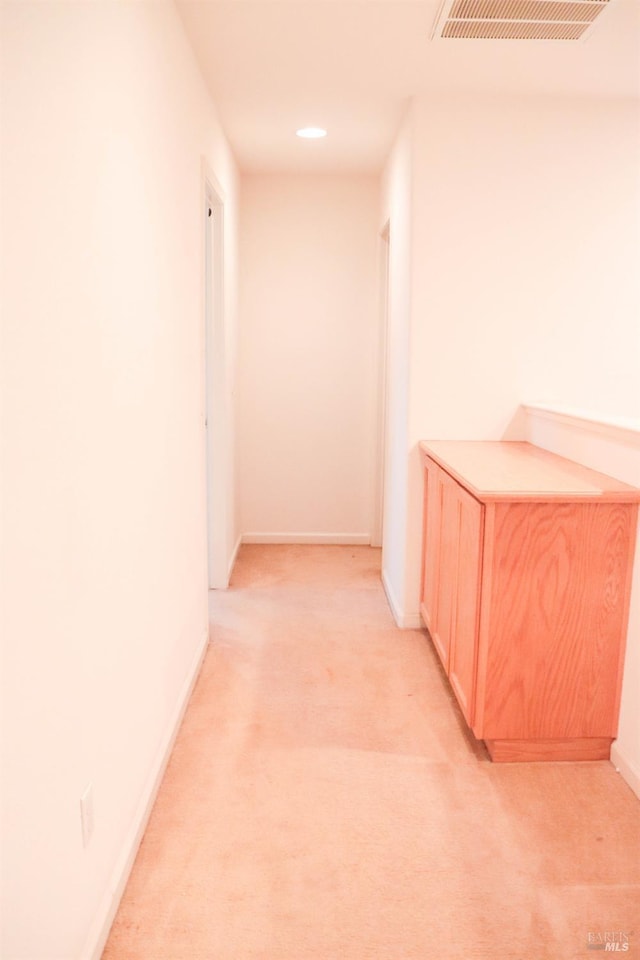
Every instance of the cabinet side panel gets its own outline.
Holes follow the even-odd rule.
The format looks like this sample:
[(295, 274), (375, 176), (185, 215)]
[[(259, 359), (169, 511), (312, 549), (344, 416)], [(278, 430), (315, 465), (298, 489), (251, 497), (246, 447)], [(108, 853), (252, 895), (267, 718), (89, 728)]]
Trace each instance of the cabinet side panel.
[(616, 735), (619, 667), (626, 616), (629, 543), (633, 535), (631, 506), (622, 504), (515, 504), (496, 504), (490, 602), (490, 632), (487, 639), (484, 714), (481, 736), (491, 739), (604, 737)]

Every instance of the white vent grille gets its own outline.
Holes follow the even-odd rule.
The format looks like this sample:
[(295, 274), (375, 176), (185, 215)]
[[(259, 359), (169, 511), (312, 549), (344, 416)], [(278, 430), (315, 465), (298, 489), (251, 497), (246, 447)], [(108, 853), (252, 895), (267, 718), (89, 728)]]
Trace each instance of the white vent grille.
[(451, 39), (569, 40), (578, 40), (584, 38), (596, 19), (612, 0), (445, 0), (437, 20), (434, 36)]

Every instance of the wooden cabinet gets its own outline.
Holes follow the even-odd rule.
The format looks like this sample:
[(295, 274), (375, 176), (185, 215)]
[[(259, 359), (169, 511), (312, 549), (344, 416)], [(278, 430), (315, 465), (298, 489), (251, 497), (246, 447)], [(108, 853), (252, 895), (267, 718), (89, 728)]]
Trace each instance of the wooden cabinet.
[(616, 736), (632, 566), (640, 491), (525, 443), (435, 442), (421, 444), (424, 466), (424, 536), (421, 613), (466, 720), (477, 738), (484, 739), (493, 761), (608, 758), (612, 739)]
[(476, 638), (480, 579), (480, 549), (483, 518), (481, 504), (430, 459), (425, 462), (425, 541), (427, 548), (424, 552), (422, 613), (439, 656), (449, 677), (467, 722), (472, 723), (477, 642)]

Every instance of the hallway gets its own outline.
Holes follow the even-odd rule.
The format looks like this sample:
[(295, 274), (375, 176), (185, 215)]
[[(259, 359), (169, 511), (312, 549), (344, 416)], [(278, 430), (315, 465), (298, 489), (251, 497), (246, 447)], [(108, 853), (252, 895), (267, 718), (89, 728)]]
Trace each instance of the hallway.
[(494, 766), (467, 733), (425, 632), (396, 629), (379, 580), (380, 552), (364, 546), (242, 546), (229, 591), (212, 594), (212, 641), (102, 960), (428, 960), (432, 958), (554, 960), (588, 957), (587, 939), (613, 930), (632, 934), (626, 956), (640, 956), (640, 835), (637, 799), (608, 762)]

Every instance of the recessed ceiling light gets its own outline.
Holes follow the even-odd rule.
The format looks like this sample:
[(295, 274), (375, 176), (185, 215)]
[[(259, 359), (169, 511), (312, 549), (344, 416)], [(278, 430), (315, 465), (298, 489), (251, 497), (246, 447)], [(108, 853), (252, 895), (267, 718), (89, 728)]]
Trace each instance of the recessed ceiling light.
[(296, 130), (296, 136), (307, 139), (317, 139), (325, 137), (328, 133), (325, 129), (317, 127), (307, 127)]

